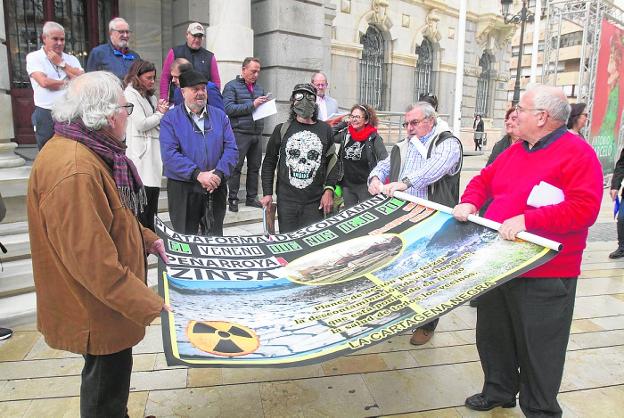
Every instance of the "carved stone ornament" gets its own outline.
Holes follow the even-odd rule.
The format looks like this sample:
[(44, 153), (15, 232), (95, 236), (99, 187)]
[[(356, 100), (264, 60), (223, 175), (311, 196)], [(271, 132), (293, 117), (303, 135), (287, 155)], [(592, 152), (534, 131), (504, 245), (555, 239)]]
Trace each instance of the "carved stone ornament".
[(342, 13), (349, 14), (351, 13), (351, 0), (341, 0), (340, 5), (340, 9)]
[(438, 25), (440, 18), (437, 13), (437, 9), (432, 9), (427, 16), (425, 20), (425, 26), (423, 29), (423, 36), (427, 37), (435, 42), (439, 42), (441, 40), (442, 36), (438, 29)]
[(372, 0), (372, 10), (374, 13), (373, 17), (373, 22), (379, 24), (383, 24), (387, 18), (387, 9), (389, 6), (389, 2), (386, 0)]
[(480, 48), (493, 50), (498, 49), (506, 49), (509, 45), (516, 29), (515, 25), (505, 25), (502, 21), (494, 20), (490, 20), (481, 31), (479, 31), (476, 37), (477, 42)]

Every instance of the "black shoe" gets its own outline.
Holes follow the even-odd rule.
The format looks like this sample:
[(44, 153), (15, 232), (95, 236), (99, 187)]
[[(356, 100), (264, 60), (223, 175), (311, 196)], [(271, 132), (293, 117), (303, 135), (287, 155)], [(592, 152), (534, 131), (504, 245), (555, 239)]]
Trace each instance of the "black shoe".
[(609, 258), (612, 259), (616, 259), (624, 257), (624, 247), (618, 247), (615, 251), (609, 254)]
[(0, 340), (4, 340), (9, 338), (12, 336), (13, 332), (11, 329), (5, 328), (0, 328)]
[(228, 207), (230, 212), (238, 212), (238, 201), (229, 201)]
[(263, 207), (261, 203), (257, 200), (246, 200), (246, 201), (245, 205), (250, 207), (261, 208)]
[(515, 398), (509, 401), (495, 401), (487, 399), (484, 394), (478, 393), (469, 397), (465, 401), (465, 406), (471, 410), (480, 411), (488, 411), (496, 407), (508, 408), (512, 408), (516, 406), (516, 402)]

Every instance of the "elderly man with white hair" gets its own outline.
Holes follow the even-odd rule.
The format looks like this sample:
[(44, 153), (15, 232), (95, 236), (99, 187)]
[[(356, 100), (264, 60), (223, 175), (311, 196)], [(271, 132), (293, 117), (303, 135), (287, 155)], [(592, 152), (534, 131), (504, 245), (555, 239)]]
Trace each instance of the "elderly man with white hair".
[(140, 58), (139, 54), (129, 48), (129, 43), (132, 32), (126, 20), (120, 17), (112, 19), (109, 23), (109, 42), (93, 48), (89, 55), (86, 68), (88, 72), (103, 70), (111, 72), (117, 76), (122, 81), (133, 63)]
[[(407, 138), (394, 145), (389, 156), (379, 162), (369, 175), (369, 193), (374, 195), (381, 193), (392, 195), (396, 190), (451, 207), (457, 204), (459, 200), (460, 173), (463, 162), (463, 151), (461, 143), (448, 129), (448, 125), (439, 122), (435, 108), (427, 101), (421, 101), (409, 106), (406, 111), (403, 126), (407, 132)], [(434, 335), (439, 319), (437, 318), (414, 330), (410, 340), (411, 345), (422, 345), (428, 342)]]
[(64, 52), (65, 40), (65, 32), (63, 26), (53, 21), (48, 21), (43, 25), (42, 36), (43, 45), (41, 49), (29, 53), (26, 58), (26, 66), (33, 90), (35, 107), (32, 117), (32, 121), (38, 148), (41, 149), (54, 133), (51, 111), (52, 105), (62, 94), (69, 80), (84, 73), (80, 63), (76, 57)]
[(139, 224), (136, 215), (141, 211), (146, 199), (142, 183), (132, 162), (125, 154), (124, 136), (128, 117), (133, 108), (124, 97), (119, 80), (110, 72), (92, 72), (78, 77), (70, 83), (66, 92), (54, 105), (52, 110), (56, 134), (39, 154), (33, 165), (27, 192), (27, 208), (33, 272), (37, 298), (37, 326), (50, 347), (83, 355), (85, 361), (80, 392), (80, 411), (82, 417), (126, 417), (132, 365), (132, 347), (143, 339), (146, 327), (164, 310), (169, 309), (162, 299), (146, 285), (146, 253), (159, 254), (166, 263), (163, 241), (152, 232)]
[(576, 286), (589, 228), (596, 220), (602, 199), (602, 170), (595, 151), (581, 138), (566, 129), (570, 106), (562, 90), (555, 87), (538, 85), (528, 88), (516, 107), (520, 141), (512, 145), (470, 182), (453, 212), (458, 220), (463, 221), (491, 199), (484, 217), (502, 223), (499, 232), (503, 239), (514, 240), (519, 232), (526, 231), (563, 243), (563, 249), (550, 261), (519, 276), (479, 297), (476, 331), (476, 341), (484, 374), (484, 384), (481, 392), (467, 398), (464, 404), (470, 409), (484, 411), (499, 406), (506, 408), (515, 407), (518, 391), (521, 410), (528, 417), (562, 416), (562, 411), (556, 399), (562, 377), (574, 306)]

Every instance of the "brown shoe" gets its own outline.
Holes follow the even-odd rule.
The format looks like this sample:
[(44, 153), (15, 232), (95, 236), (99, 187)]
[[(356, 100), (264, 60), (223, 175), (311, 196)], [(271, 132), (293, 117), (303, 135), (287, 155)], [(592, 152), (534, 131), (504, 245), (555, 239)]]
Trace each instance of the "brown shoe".
[(418, 346), (426, 343), (433, 337), (435, 330), (429, 330), (422, 328), (417, 328), (414, 332), (410, 339), (410, 344)]

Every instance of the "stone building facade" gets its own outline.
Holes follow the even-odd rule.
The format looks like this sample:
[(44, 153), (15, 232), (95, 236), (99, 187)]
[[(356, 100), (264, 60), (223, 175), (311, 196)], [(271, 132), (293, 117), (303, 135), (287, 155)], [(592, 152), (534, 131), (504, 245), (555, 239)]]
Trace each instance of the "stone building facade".
[[(279, 114), (267, 119), (267, 135), (287, 114), (289, 95), (294, 84), (308, 81), (314, 71), (322, 70), (328, 74), (331, 94), (344, 109), (360, 101), (372, 104), (381, 110), (400, 113), (423, 92), (436, 94), (440, 102), (440, 113), (450, 115), (453, 110), (460, 0), (226, 0), (69, 0), (63, 4), (76, 4), (86, 10), (84, 19), (96, 13), (97, 27), (90, 29), (90, 42), (104, 42), (107, 21), (96, 12), (117, 13), (128, 21), (133, 31), (131, 46), (145, 59), (155, 62), (158, 69), (170, 47), (183, 43), (186, 28), (190, 22), (198, 21), (206, 26), (206, 47), (214, 52), (218, 60), (223, 84), (240, 73), (240, 64), (246, 56), (257, 56), (263, 61), (259, 82), (277, 98)], [(481, 113), (494, 138), (499, 135), (506, 106), (506, 84), (509, 79), (510, 41), (515, 27), (503, 24), (499, 11), (500, 3), (468, 0), (465, 44), (462, 104), (462, 136), (469, 145), (474, 113)], [(20, 142), (14, 122), (16, 113), (24, 119), (23, 111), (15, 112), (16, 102), (11, 83), (17, 75), (9, 64), (9, 56), (6, 25), (15, 25), (2, 16), (0, 20), (0, 177), (0, 186), (10, 202), (22, 196), (29, 173), (22, 159), (14, 153), (15, 141)], [(24, 4), (53, 8), (59, 6), (50, 0), (32, 0)], [(4, 14), (17, 0), (5, 0), (0, 5), (0, 15)], [(30, 24), (37, 32), (43, 26), (41, 21)], [(21, 102), (29, 91), (22, 90)], [(32, 40), (28, 47), (39, 48)], [(31, 39), (39, 39), (31, 33)]]

